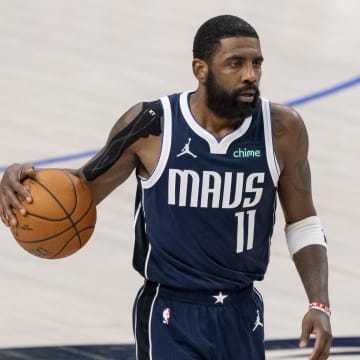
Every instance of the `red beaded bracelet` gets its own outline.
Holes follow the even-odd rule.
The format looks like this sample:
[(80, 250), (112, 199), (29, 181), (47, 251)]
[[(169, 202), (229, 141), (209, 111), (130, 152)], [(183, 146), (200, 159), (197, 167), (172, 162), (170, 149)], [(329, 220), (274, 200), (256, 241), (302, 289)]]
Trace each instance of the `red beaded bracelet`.
[(314, 302), (309, 304), (309, 310), (314, 309), (320, 310), (321, 311), (325, 313), (330, 317), (331, 315), (331, 309), (329, 307), (324, 304), (318, 302)]

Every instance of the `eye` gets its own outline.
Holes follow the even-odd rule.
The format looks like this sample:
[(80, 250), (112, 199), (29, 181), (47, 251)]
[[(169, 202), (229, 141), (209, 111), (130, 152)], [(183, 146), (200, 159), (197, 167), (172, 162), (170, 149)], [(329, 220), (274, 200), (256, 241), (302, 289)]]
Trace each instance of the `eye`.
[(230, 66), (233, 68), (237, 68), (241, 66), (242, 64), (240, 60), (233, 60), (230, 62)]
[(261, 68), (262, 64), (263, 61), (261, 60), (255, 60), (253, 63), (254, 68)]

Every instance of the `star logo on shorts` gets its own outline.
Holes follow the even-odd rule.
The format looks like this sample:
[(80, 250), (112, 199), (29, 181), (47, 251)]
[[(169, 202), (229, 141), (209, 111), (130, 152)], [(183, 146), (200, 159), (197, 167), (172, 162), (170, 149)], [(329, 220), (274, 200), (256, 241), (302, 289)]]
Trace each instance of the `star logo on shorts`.
[(228, 295), (222, 294), (221, 290), (218, 295), (211, 296), (214, 297), (216, 299), (215, 304), (221, 303), (222, 304), (224, 303), (224, 299), (228, 297)]

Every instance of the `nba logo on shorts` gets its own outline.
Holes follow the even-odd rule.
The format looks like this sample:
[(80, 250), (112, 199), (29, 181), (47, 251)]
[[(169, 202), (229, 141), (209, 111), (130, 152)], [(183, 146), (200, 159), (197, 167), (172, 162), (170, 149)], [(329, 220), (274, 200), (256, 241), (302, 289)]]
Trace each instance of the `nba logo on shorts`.
[(163, 324), (169, 325), (170, 321), (171, 308), (167, 308), (163, 311), (162, 316), (162, 320)]

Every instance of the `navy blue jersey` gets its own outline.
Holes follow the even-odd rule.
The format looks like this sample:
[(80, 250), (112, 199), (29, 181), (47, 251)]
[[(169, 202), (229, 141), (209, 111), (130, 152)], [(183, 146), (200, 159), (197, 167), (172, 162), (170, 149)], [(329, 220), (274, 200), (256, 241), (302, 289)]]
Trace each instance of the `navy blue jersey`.
[(232, 289), (241, 288), (263, 278), (269, 259), (270, 239), (273, 231), (276, 197), (276, 190), (279, 173), (273, 147), (271, 125), (270, 106), (267, 100), (259, 98), (255, 114), (245, 119), (239, 127), (219, 140), (199, 124), (192, 115), (189, 104), (189, 92), (161, 98), (163, 110), (163, 129), (161, 153), (155, 169), (148, 179), (138, 178), (138, 189), (136, 197), (134, 267), (147, 279), (164, 285), (189, 289)]

